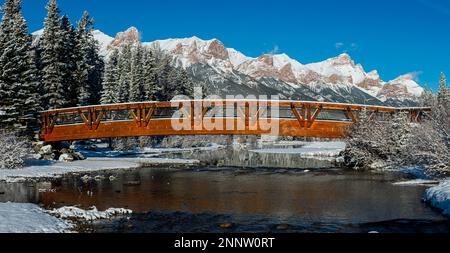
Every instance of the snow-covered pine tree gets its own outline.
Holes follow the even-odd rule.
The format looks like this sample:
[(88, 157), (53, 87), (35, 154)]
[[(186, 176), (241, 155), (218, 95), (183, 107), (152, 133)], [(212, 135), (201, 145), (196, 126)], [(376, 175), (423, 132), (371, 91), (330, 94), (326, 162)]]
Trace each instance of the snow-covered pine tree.
[(157, 70), (156, 59), (153, 55), (151, 51), (151, 50), (146, 49), (148, 50), (144, 50), (143, 70), (144, 76), (143, 82), (143, 86), (145, 94), (145, 99), (148, 100), (156, 100), (160, 93), (161, 93), (162, 89), (159, 85), (157, 77)]
[[(32, 47), (32, 41), (31, 37), (28, 33), (28, 28), (25, 20), (20, 11), (15, 17), (14, 21), (15, 27), (13, 35), (17, 44), (16, 45), (16, 54), (18, 77), (16, 89), (18, 89), (16, 93), (16, 105), (19, 110), (19, 116), (27, 121), (33, 120), (35, 115), (34, 114), (41, 110), (40, 105), (40, 95), (38, 94), (40, 77), (36, 64), (35, 57)], [(17, 4), (21, 6), (21, 0), (16, 0)]]
[(137, 45), (132, 51), (131, 64), (131, 72), (129, 90), (129, 102), (138, 102), (143, 100), (144, 98), (143, 81), (144, 83), (143, 68), (143, 49), (141, 45)]
[(173, 67), (170, 64), (170, 60), (168, 57), (164, 57), (166, 58), (161, 59), (159, 64), (157, 76), (159, 85), (161, 88), (161, 93), (159, 94), (158, 95), (157, 99), (163, 101), (168, 101), (172, 99), (176, 91), (177, 81), (177, 74)]
[(118, 90), (120, 74), (119, 71), (119, 52), (116, 48), (112, 53), (107, 62), (105, 66), (105, 70), (103, 80), (103, 88), (102, 92), (101, 103), (104, 104), (118, 103), (119, 101), (118, 96), (119, 98)]
[(18, 113), (13, 103), (14, 91), (11, 83), (11, 79), (5, 71), (6, 66), (9, 62), (7, 50), (8, 50), (8, 44), (12, 36), (13, 25), (12, 22), (17, 11), (16, 4), (14, 0), (7, 0), (2, 7), (3, 16), (0, 25), (0, 122), (2, 126), (14, 124), (18, 117)]
[(439, 87), (437, 98), (439, 105), (447, 107), (448, 105), (449, 107), (450, 99), (450, 93), (448, 89), (446, 81), (446, 77), (444, 73), (442, 72), (440, 76)]
[(118, 89), (118, 95), (119, 93), (118, 101), (121, 103), (125, 102), (129, 102), (130, 79), (131, 65), (131, 58), (132, 52), (131, 47), (130, 45), (126, 45), (121, 51), (119, 58), (119, 69), (120, 75)]
[(78, 23), (77, 36), (77, 43), (76, 50), (78, 55), (77, 60), (77, 77), (79, 88), (78, 101), (80, 105), (98, 104), (101, 98), (102, 82), (102, 77), (104, 69), (104, 64), (98, 52), (99, 50), (98, 42), (94, 38), (92, 33), (94, 20), (90, 18), (89, 13), (85, 11), (82, 17)]
[(66, 104), (63, 106), (70, 107), (78, 105), (78, 87), (76, 79), (77, 64), (76, 41), (76, 31), (70, 22), (69, 18), (65, 14), (61, 20), (61, 29), (63, 48), (62, 47), (63, 53), (59, 56), (61, 57), (62, 69), (63, 86), (67, 88), (65, 95)]
[(434, 102), (433, 103), (434, 97), (432, 89), (428, 89), (428, 85), (426, 83), (424, 86), (424, 90), (419, 99), (419, 102), (420, 106), (424, 107), (428, 107), (432, 106)]
[(38, 74), (31, 44), (31, 38), (28, 32), (28, 28), (21, 12), (21, 0), (8, 0), (3, 7), (4, 15), (0, 27), (0, 74), (0, 120), (2, 125), (11, 125), (24, 121), (29, 124), (29, 120), (33, 119), (33, 114), (40, 110), (39, 103), (40, 98), (37, 93), (38, 89)]
[(46, 94), (47, 108), (60, 108), (67, 104), (65, 93), (67, 92), (67, 87), (64, 87), (63, 77), (61, 74), (63, 71), (63, 64), (61, 61), (61, 56), (64, 47), (61, 26), (61, 19), (59, 15), (59, 11), (56, 0), (50, 0), (47, 7), (48, 13), (44, 23), (44, 32), (40, 44), (41, 49), (42, 79)]
[(194, 89), (194, 83), (190, 77), (189, 77), (187, 72), (183, 69), (178, 69), (177, 82), (178, 84), (176, 88), (177, 88), (174, 95), (183, 95), (191, 97), (193, 97)]

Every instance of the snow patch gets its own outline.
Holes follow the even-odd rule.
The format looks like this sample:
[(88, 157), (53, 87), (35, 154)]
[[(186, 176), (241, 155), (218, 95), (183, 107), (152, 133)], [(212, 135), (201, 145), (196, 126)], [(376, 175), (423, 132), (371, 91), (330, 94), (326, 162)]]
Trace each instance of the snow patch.
[(73, 228), (73, 224), (50, 215), (38, 206), (34, 204), (26, 203), (0, 203), (0, 233), (58, 233), (69, 232)]
[(444, 215), (449, 215), (450, 217), (450, 180), (447, 180), (436, 186), (429, 189), (425, 192), (425, 198), (424, 196), (425, 201), (429, 202), (432, 206), (438, 209), (442, 210)]
[(417, 180), (413, 180), (398, 182), (392, 184), (395, 185), (404, 186), (408, 186), (425, 185), (426, 186), (439, 184), (439, 181), (433, 180), (415, 179)]
[(101, 219), (109, 219), (115, 216), (122, 215), (131, 214), (133, 210), (121, 208), (110, 208), (104, 211), (100, 211), (94, 206), (89, 210), (84, 210), (73, 206), (69, 207), (65, 206), (67, 207), (62, 207), (58, 209), (54, 209), (47, 212), (51, 214), (63, 219), (80, 219), (90, 221)]

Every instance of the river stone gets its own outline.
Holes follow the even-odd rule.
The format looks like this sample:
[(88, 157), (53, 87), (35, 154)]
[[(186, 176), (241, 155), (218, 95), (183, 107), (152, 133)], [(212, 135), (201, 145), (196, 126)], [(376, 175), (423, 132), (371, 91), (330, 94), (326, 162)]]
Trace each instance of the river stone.
[(41, 149), (44, 145), (44, 142), (40, 141), (38, 142), (33, 142), (32, 145), (33, 148), (36, 153), (39, 153)]
[(276, 230), (288, 230), (290, 226), (287, 224), (281, 224), (277, 226), (276, 225)]
[(62, 154), (69, 154), (72, 152), (70, 150), (66, 148), (62, 148), (60, 152)]
[(74, 159), (70, 154), (64, 153), (59, 157), (59, 161), (66, 162), (72, 162)]
[(141, 182), (139, 181), (127, 181), (123, 183), (123, 185), (128, 186), (137, 186), (141, 184)]
[(75, 152), (71, 155), (73, 156), (75, 160), (84, 160), (86, 159), (82, 154), (78, 152)]
[(47, 146), (43, 146), (40, 150), (39, 153), (43, 155), (49, 155), (53, 153), (52, 148), (52, 146), (50, 145), (45, 145)]
[(52, 154), (47, 154), (43, 155), (43, 159), (46, 160), (50, 160), (48, 161), (55, 160), (55, 156), (56, 157), (54, 153), (50, 153)]
[(235, 226), (233, 225), (235, 224), (229, 223), (222, 223), (224, 224), (220, 224), (219, 227), (223, 229), (229, 229)]

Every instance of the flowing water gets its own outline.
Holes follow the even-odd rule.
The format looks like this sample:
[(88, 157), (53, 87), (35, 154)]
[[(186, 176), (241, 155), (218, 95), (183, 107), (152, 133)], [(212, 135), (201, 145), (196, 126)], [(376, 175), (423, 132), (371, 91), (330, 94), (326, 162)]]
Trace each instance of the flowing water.
[(213, 167), (186, 169), (151, 168), (91, 174), (89, 178), (74, 174), (47, 182), (29, 183), (0, 184), (0, 202), (9, 201), (37, 203), (48, 209), (64, 206), (77, 205), (85, 209), (95, 205), (100, 211), (112, 207), (125, 207), (133, 210), (133, 215), (106, 221), (99, 221), (82, 226), (81, 231), (96, 232), (345, 232), (450, 232), (450, 221), (421, 201), (425, 186), (395, 186), (393, 182), (409, 179), (407, 175), (392, 173), (356, 172), (339, 169), (319, 170), (310, 171), (287, 169), (246, 169)]

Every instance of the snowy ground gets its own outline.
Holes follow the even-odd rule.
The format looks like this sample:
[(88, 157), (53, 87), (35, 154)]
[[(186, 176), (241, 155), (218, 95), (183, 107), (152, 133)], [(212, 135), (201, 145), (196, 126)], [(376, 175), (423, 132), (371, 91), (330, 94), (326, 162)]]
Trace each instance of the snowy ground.
[(428, 189), (425, 194), (424, 199), (434, 207), (438, 209), (442, 210), (443, 214), (450, 216), (450, 180), (446, 180), (441, 183), (437, 186)]
[[(341, 152), (345, 150), (346, 144), (343, 142), (278, 142), (280, 143), (273, 144), (274, 148), (251, 150), (251, 152), (260, 153), (283, 154), (297, 154), (303, 157), (335, 157), (339, 156)], [(275, 147), (280, 145), (280, 148)]]
[(138, 168), (142, 166), (161, 165), (167, 164), (168, 165), (185, 165), (183, 164), (192, 165), (198, 163), (198, 160), (175, 159), (155, 158), (118, 158), (91, 158), (81, 161), (76, 161), (67, 163), (63, 162), (35, 161), (30, 162), (30, 164), (22, 169), (12, 170), (0, 170), (0, 181), (15, 182), (24, 181), (28, 179), (39, 178), (51, 178), (61, 176), (68, 173), (72, 173), (91, 172), (108, 170), (129, 169)]
[(11, 203), (0, 203), (0, 233), (56, 233), (69, 232), (73, 225), (66, 221), (57, 218), (47, 213), (37, 205), (28, 203), (24, 204), (18, 203)]

